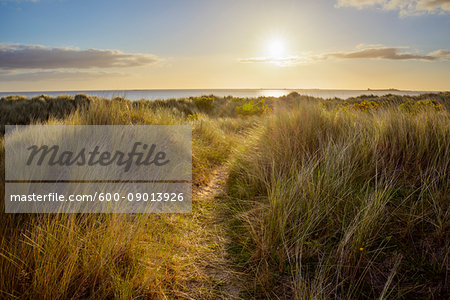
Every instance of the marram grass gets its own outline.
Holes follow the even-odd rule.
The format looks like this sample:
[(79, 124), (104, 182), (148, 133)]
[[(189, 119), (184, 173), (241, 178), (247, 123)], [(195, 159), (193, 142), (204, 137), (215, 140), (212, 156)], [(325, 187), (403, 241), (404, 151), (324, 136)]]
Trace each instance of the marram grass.
[[(223, 203), (206, 203), (194, 197), (193, 214), (136, 215), (74, 214), (70, 215), (0, 214), (0, 298), (60, 299), (139, 298), (162, 299), (182, 298), (195, 299), (214, 299), (226, 297), (206, 270), (219, 246), (206, 243), (205, 228), (216, 210), (228, 218), (226, 231), (231, 241), (227, 248), (235, 269), (245, 273), (246, 290), (240, 294), (243, 298), (348, 299), (379, 299), (442, 298), (448, 295), (449, 211), (450, 128), (448, 111), (450, 95), (446, 93), (409, 97), (389, 95), (381, 97), (366, 96), (345, 100), (336, 99), (324, 100), (294, 94), (276, 99), (248, 99), (205, 97), (151, 101), (131, 101), (120, 98), (108, 100), (84, 96), (36, 97), (32, 100), (21, 97), (7, 97), (0, 100), (0, 125), (13, 124), (65, 124), (78, 125), (191, 124), (193, 128), (193, 163), (194, 189), (207, 183), (214, 169), (221, 165), (230, 165), (227, 196)], [(4, 183), (4, 141), (0, 138), (1, 179)], [(0, 196), (4, 197), (3, 183)]]
[(425, 109), (416, 113), (404, 112), (395, 107), (381, 108), (370, 112), (358, 110), (326, 109), (314, 103), (303, 103), (286, 110), (282, 109), (267, 119), (263, 129), (255, 132), (255, 139), (249, 143), (246, 150), (237, 154), (229, 179), (230, 205), (239, 221), (234, 223), (235, 247), (238, 262), (248, 269), (253, 282), (254, 292), (263, 297), (276, 297), (276, 287), (287, 285), (292, 297), (297, 299), (426, 298), (443, 298), (448, 292), (448, 265), (450, 217), (449, 203), (450, 187), (449, 175), (450, 165), (450, 125), (448, 112), (442, 109)]

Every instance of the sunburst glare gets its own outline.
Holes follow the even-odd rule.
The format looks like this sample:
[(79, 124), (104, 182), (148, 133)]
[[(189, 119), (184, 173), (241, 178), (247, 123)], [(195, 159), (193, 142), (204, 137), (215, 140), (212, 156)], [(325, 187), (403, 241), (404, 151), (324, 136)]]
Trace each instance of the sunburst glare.
[(286, 54), (286, 46), (285, 41), (279, 38), (275, 38), (268, 41), (266, 46), (267, 50), (267, 54), (271, 57), (275, 58), (279, 58)]

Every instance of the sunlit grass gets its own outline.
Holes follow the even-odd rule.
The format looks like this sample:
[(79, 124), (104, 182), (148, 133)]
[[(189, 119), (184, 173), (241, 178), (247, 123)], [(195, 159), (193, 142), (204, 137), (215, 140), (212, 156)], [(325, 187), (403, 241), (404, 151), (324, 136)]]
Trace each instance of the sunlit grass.
[[(1, 222), (1, 243), (0, 266), (1, 270), (0, 291), (3, 297), (54, 299), (59, 298), (131, 298), (139, 296), (162, 299), (188, 296), (202, 298), (213, 298), (217, 293), (201, 267), (202, 257), (207, 258), (209, 252), (199, 241), (202, 237), (202, 225), (197, 221), (202, 205), (194, 198), (194, 213), (190, 215), (165, 214), (161, 215), (89, 214), (9, 215), (2, 213)], [(172, 101), (172, 105), (137, 104), (127, 100), (118, 100), (87, 99), (87, 104), (74, 109), (69, 103), (67, 114), (53, 114), (49, 116), (38, 110), (23, 111), (36, 117), (16, 120), (18, 124), (34, 122), (49, 124), (92, 125), (179, 124), (191, 124), (193, 128), (193, 174), (195, 187), (207, 181), (213, 169), (226, 160), (235, 142), (252, 121), (226, 118), (212, 118), (207, 115), (197, 120), (189, 120), (185, 113), (186, 103), (182, 101)], [(1, 138), (1, 161), (4, 162), (4, 140)], [(7, 116), (11, 120), (7, 124), (14, 123), (12, 113)], [(195, 104), (187, 104), (195, 111)], [(16, 105), (33, 105), (26, 102), (22, 103)], [(4, 198), (3, 184), (0, 193)], [(19, 113), (14, 108), (8, 112)], [(25, 99), (12, 101), (31, 101)]]
[[(193, 129), (193, 177), (194, 197), (192, 214), (135, 215), (115, 214), (48, 214), (1, 214), (0, 267), (0, 297), (47, 299), (82, 298), (170, 298), (216, 299), (224, 296), (205, 268), (215, 260), (213, 249), (223, 247), (212, 242), (214, 211), (219, 210), (230, 219), (227, 230), (232, 242), (226, 247), (237, 269), (246, 272), (247, 297), (279, 297), (303, 299), (350, 298), (381, 298), (442, 297), (445, 293), (450, 216), (449, 209), (450, 130), (448, 109), (450, 94), (443, 93), (414, 97), (387, 96), (383, 97), (365, 96), (347, 100), (326, 100), (292, 94), (281, 98), (254, 99), (220, 98), (209, 96), (161, 101), (131, 101), (120, 98), (109, 100), (81, 96), (37, 97), (33, 100), (16, 97), (0, 99), (0, 125), (11, 124), (131, 125), (150, 124), (191, 124)], [(194, 191), (207, 182), (215, 169), (224, 164), (231, 165), (227, 201), (219, 203), (199, 200)], [(4, 141), (0, 138), (1, 180), (4, 183)], [(4, 184), (0, 196), (4, 199)]]
[(255, 291), (266, 297), (275, 297), (280, 286), (287, 286), (293, 297), (298, 299), (412, 297), (443, 297), (447, 284), (447, 255), (450, 249), (446, 239), (449, 228), (449, 209), (450, 125), (448, 112), (431, 106), (413, 114), (403, 112), (394, 106), (368, 108), (365, 104), (354, 109), (325, 109), (316, 103), (305, 102), (280, 111), (267, 119), (264, 127), (255, 132), (246, 149), (237, 155), (229, 178), (230, 207), (238, 221), (233, 223), (235, 239), (234, 251), (238, 262), (249, 272)]

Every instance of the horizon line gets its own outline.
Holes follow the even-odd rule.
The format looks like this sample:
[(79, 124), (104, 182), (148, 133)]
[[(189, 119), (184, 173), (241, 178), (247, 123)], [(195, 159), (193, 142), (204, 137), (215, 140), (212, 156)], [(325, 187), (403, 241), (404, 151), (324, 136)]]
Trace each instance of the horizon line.
[(405, 92), (446, 92), (450, 91), (450, 90), (418, 90), (408, 89), (386, 88), (385, 89), (381, 88), (352, 89), (338, 88), (165, 88), (167, 89), (161, 88), (139, 88), (137, 89), (80, 89), (58, 90), (26, 90), (16, 91), (18, 90), (10, 91), (0, 91), (0, 93), (28, 93), (49, 92), (53, 93), (58, 92), (84, 92), (107, 91), (174, 91), (191, 90), (193, 91), (210, 90), (222, 91), (231, 90), (286, 90), (290, 91), (305, 90), (337, 91), (369, 91), (367, 92), (376, 91), (391, 91), (396, 92), (400, 91)]

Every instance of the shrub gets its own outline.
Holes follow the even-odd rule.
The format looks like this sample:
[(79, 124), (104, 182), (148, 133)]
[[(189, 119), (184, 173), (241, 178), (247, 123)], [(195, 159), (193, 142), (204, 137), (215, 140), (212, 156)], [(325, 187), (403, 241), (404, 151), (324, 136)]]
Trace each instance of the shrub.
[(193, 97), (192, 99), (197, 108), (203, 111), (209, 111), (213, 109), (215, 99), (214, 96), (202, 96), (200, 97)]
[(236, 108), (236, 112), (241, 115), (247, 116), (252, 115), (260, 115), (268, 111), (268, 107), (265, 103), (265, 99), (262, 99), (258, 101), (256, 101), (252, 99), (245, 103), (241, 106), (237, 106)]
[(46, 95), (40, 95), (32, 98), (31, 100), (20, 96), (8, 97), (3, 97), (0, 101), (0, 125), (14, 124), (25, 125), (35, 122), (44, 122), (51, 118), (61, 119), (71, 114), (79, 107), (83, 104), (79, 99), (74, 100), (71, 96), (58, 96), (56, 99)]
[(11, 95), (7, 96), (1, 97), (0, 101), (13, 101), (24, 100), (28, 100), (28, 98), (22, 95)]
[(361, 101), (361, 102), (350, 105), (350, 108), (357, 109), (355, 110), (365, 111), (367, 112), (378, 108), (380, 104), (374, 101), (366, 100)]
[(439, 104), (436, 100), (432, 100), (428, 99), (426, 100), (420, 100), (415, 102), (411, 100), (409, 100), (399, 105), (399, 109), (402, 111), (410, 113), (417, 113), (421, 111), (433, 110), (436, 111), (442, 111), (444, 108), (442, 104)]
[(191, 121), (195, 121), (199, 120), (202, 116), (203, 115), (196, 113), (192, 113), (194, 114), (189, 114), (187, 117), (188, 120)]

